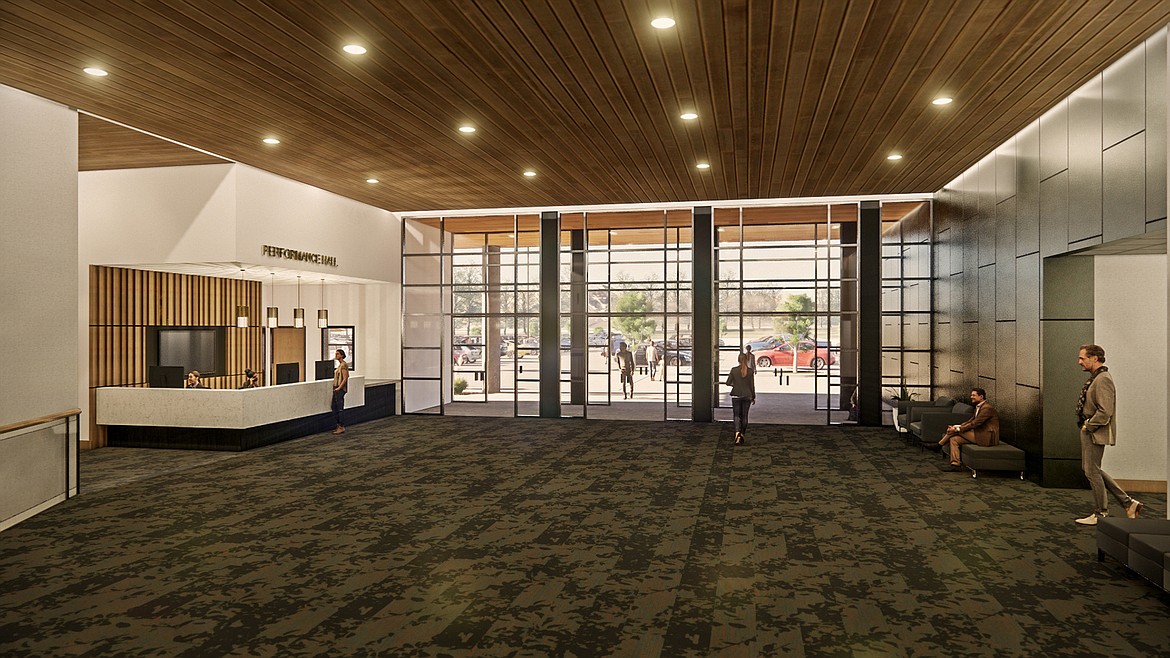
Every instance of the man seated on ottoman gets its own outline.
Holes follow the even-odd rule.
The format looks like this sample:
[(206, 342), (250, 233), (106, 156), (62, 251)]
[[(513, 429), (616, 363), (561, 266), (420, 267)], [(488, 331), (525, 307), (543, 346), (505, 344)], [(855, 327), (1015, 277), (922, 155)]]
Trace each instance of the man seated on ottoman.
[(959, 425), (948, 426), (947, 431), (939, 442), (940, 447), (949, 444), (950, 458), (949, 464), (941, 469), (948, 472), (961, 471), (960, 448), (962, 444), (972, 443), (983, 447), (999, 445), (999, 420), (997, 412), (987, 400), (985, 390), (981, 388), (972, 388), (970, 395), (970, 399), (975, 408), (972, 418)]

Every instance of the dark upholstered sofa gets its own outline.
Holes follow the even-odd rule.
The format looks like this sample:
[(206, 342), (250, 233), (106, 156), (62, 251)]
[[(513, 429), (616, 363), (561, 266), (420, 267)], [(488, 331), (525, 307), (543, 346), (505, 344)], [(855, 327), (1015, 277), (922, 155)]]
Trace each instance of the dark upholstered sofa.
[(936, 444), (941, 439), (948, 425), (957, 424), (970, 420), (975, 407), (962, 402), (956, 402), (949, 406), (928, 406), (912, 407), (909, 411), (909, 428), (915, 439), (925, 445)]
[(1170, 591), (1170, 519), (1132, 519), (1111, 516), (1099, 520), (1096, 529), (1096, 535), (1099, 561), (1104, 561), (1106, 555), (1113, 557), (1144, 578), (1166, 591)]
[(911, 410), (915, 408), (936, 409), (950, 409), (955, 402), (949, 398), (940, 398), (932, 401), (906, 400), (898, 400), (895, 412), (896, 427), (906, 438), (908, 442), (916, 442), (917, 438), (910, 431), (910, 422)]

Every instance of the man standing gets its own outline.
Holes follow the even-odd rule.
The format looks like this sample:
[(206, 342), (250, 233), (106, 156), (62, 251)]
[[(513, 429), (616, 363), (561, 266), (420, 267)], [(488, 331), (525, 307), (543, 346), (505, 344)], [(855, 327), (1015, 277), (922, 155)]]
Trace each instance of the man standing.
[(973, 417), (961, 424), (949, 426), (938, 444), (945, 447), (949, 444), (950, 463), (941, 470), (948, 472), (962, 471), (960, 445), (970, 443), (985, 447), (999, 445), (999, 420), (997, 412), (986, 400), (986, 391), (981, 388), (973, 388), (970, 392), (970, 401), (975, 407)]
[(646, 357), (648, 365), (650, 379), (654, 382), (658, 370), (659, 358), (658, 351), (653, 339), (648, 339), (648, 345), (646, 349)]
[(1116, 393), (1114, 381), (1105, 364), (1105, 353), (1102, 347), (1094, 344), (1081, 345), (1078, 357), (1078, 365), (1091, 375), (1082, 388), (1076, 411), (1080, 435), (1083, 470), (1090, 483), (1094, 500), (1094, 513), (1074, 521), (1078, 524), (1092, 526), (1108, 515), (1106, 489), (1110, 492), (1124, 508), (1128, 518), (1137, 518), (1144, 506), (1141, 502), (1129, 496), (1101, 467), (1105, 445), (1115, 445), (1115, 419)]
[(333, 391), (331, 407), (335, 417), (336, 427), (332, 434), (340, 434), (345, 432), (341, 416), (342, 411), (344, 407), (344, 398), (347, 391), (348, 375), (348, 367), (345, 361), (346, 353), (341, 348), (335, 351), (335, 358), (338, 362), (335, 372), (333, 383)]
[[(629, 351), (626, 342), (619, 342), (619, 350), (615, 356), (619, 371), (619, 375), (622, 386), (623, 394), (623, 399), (629, 398), (633, 398), (633, 379), (634, 363), (633, 354)], [(629, 385), (629, 394), (626, 393), (627, 381)]]

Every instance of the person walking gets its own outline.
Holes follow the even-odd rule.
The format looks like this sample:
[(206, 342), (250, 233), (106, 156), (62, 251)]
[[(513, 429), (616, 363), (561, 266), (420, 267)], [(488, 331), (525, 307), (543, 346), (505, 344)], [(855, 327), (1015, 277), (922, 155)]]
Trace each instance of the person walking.
[(748, 353), (741, 353), (738, 360), (739, 364), (731, 369), (726, 380), (726, 385), (731, 386), (731, 392), (735, 433), (735, 445), (742, 445), (745, 440), (750, 406), (755, 404), (756, 398), (754, 382), (754, 371), (749, 365), (751, 358)]
[(345, 430), (342, 420), (342, 411), (344, 407), (344, 398), (347, 391), (348, 377), (348, 366), (345, 361), (346, 355), (345, 350), (339, 349), (335, 351), (335, 358), (338, 362), (334, 376), (331, 409), (334, 414), (336, 427), (332, 434), (343, 434)]
[(1105, 445), (1115, 445), (1116, 437), (1115, 421), (1116, 391), (1112, 376), (1105, 364), (1105, 353), (1103, 348), (1094, 344), (1081, 345), (1078, 356), (1078, 365), (1091, 375), (1082, 388), (1076, 409), (1081, 445), (1083, 470), (1090, 484), (1094, 501), (1094, 512), (1086, 517), (1074, 520), (1077, 524), (1091, 526), (1097, 525), (1099, 519), (1108, 516), (1106, 491), (1112, 494), (1125, 510), (1127, 518), (1138, 518), (1144, 504), (1128, 495), (1101, 467)]
[[(633, 398), (634, 392), (633, 378), (634, 366), (633, 354), (628, 349), (626, 342), (620, 342), (618, 351), (615, 356), (619, 372), (619, 377), (622, 385), (623, 395), (623, 399)], [(629, 386), (628, 395), (626, 391), (627, 381)]]
[(658, 351), (653, 339), (649, 339), (647, 348), (646, 349), (646, 357), (651, 381), (655, 380), (658, 369), (660, 357), (659, 359)]

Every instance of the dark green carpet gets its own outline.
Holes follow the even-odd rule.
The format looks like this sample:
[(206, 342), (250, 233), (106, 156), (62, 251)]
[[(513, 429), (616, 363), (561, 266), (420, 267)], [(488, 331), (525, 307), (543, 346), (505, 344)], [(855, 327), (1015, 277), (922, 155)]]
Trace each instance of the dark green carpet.
[[(0, 534), (0, 656), (96, 655), (671, 656), (875, 655), (1170, 655), (1170, 598), (1113, 562), (1096, 563), (1093, 531), (1071, 523), (1090, 509), (1089, 491), (1047, 490), (1014, 478), (940, 473), (935, 456), (904, 447), (890, 429), (756, 426), (748, 446), (731, 447), (728, 426), (673, 423), (406, 417), (355, 426), (342, 438), (324, 434), (208, 463), (106, 449), (85, 455), (83, 481), (107, 484)], [(1141, 495), (1150, 517), (1166, 517), (1166, 496)]]

